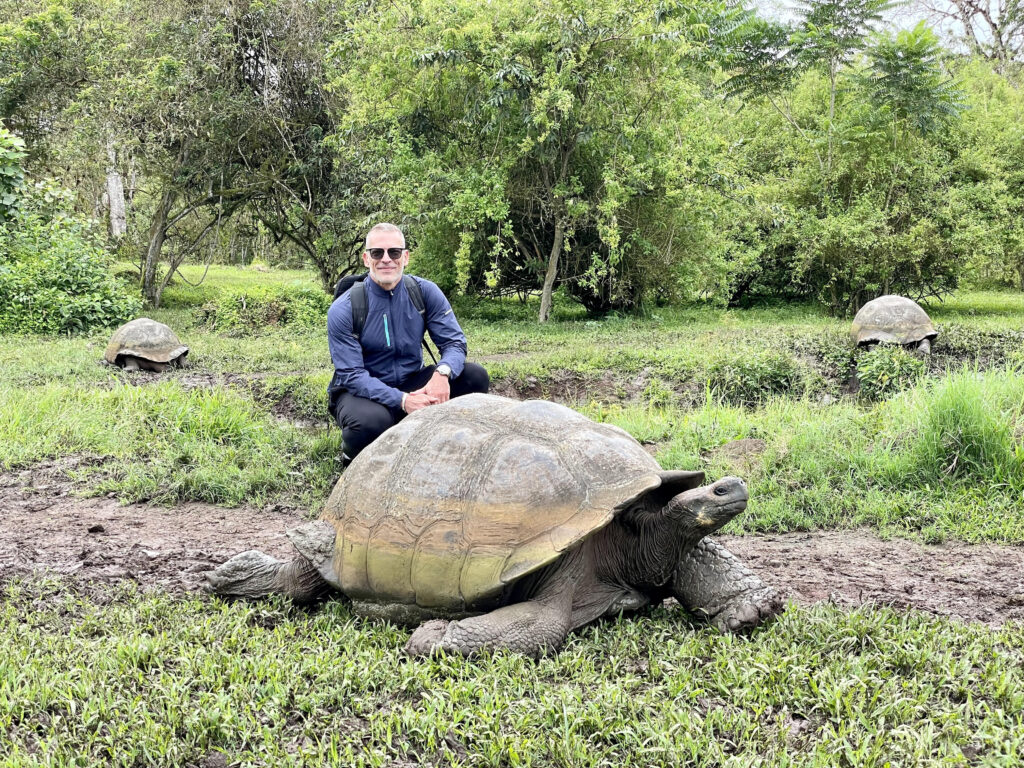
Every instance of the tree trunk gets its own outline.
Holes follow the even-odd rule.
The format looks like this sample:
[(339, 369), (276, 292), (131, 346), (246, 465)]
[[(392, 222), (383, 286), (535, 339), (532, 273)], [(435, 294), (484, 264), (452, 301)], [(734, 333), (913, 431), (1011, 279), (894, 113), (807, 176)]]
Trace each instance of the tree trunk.
[(166, 236), (168, 215), (176, 197), (176, 191), (172, 189), (165, 189), (161, 196), (151, 224), (144, 263), (143, 276), (143, 293), (148, 304), (153, 308), (158, 308), (161, 290), (161, 285), (156, 276), (157, 269), (161, 256), (162, 247)]
[(551, 310), (553, 289), (557, 275), (559, 258), (562, 246), (564, 228), (561, 220), (556, 221), (553, 245), (549, 256), (547, 269), (543, 286), (539, 316), (539, 322), (543, 323), (549, 319)]
[(831, 177), (833, 161), (833, 132), (835, 116), (835, 105), (837, 85), (838, 68), (838, 64), (830, 64), (829, 117), (827, 131), (827, 155), (825, 189), (827, 193), (831, 186)]
[(124, 185), (117, 167), (116, 150), (112, 144), (108, 144), (107, 149), (109, 163), (106, 176), (106, 188), (109, 210), (109, 229), (112, 239), (119, 240), (126, 234), (126, 209)]

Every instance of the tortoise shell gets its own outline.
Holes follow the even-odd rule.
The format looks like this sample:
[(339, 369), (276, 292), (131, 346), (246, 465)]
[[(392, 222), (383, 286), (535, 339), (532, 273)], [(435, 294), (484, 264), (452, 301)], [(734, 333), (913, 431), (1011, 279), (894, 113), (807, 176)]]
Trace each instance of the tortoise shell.
[(701, 485), (703, 473), (666, 473), (628, 433), (614, 426), (594, 422), (568, 408), (546, 401), (516, 401), (492, 395), (473, 394), (418, 411), (391, 428), (354, 459), (332, 492), (322, 517), (337, 530), (331, 567), (337, 587), (354, 600), (407, 604), (444, 611), (485, 610), (498, 605), (509, 584), (557, 559), (564, 550), (610, 522), (616, 513), (641, 495), (666, 483), (692, 488)]
[(864, 305), (856, 314), (851, 329), (851, 337), (857, 346), (873, 343), (915, 344), (925, 339), (934, 339), (938, 334), (926, 312), (914, 301), (905, 297), (893, 295), (887, 295), (875, 299)]
[(147, 318), (138, 318), (123, 325), (114, 332), (104, 353), (104, 360), (113, 365), (123, 365), (124, 357), (131, 356), (157, 363), (181, 362), (189, 350), (168, 326)]

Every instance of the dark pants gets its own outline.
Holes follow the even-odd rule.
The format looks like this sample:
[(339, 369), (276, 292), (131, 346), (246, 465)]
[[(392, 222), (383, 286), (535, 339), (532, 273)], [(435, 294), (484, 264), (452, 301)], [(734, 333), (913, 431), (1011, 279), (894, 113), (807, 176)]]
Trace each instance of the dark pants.
[[(380, 435), (407, 415), (399, 408), (390, 408), (378, 402), (343, 391), (338, 397), (333, 414), (341, 430), (347, 457), (353, 458)], [(452, 398), (472, 393), (486, 393), (489, 388), (489, 376), (481, 365), (467, 362), (462, 373), (450, 382), (450, 394)], [(412, 375), (398, 387), (404, 392), (412, 392), (425, 386), (434, 373), (435, 366), (429, 366)]]

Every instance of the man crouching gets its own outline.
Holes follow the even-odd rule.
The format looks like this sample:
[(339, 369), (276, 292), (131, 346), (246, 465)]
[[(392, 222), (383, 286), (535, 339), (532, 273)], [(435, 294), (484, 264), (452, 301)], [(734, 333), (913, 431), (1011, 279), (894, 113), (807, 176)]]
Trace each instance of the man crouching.
[[(394, 224), (380, 223), (369, 230), (362, 258), (369, 278), (355, 283), (335, 300), (328, 311), (328, 345), (336, 371), (328, 388), (329, 409), (342, 431), (346, 464), (382, 433), (410, 413), (469, 393), (489, 391), (489, 376), (481, 365), (466, 362), (467, 342), (445, 294), (431, 281), (403, 274), (410, 257), (402, 231)], [(440, 352), (438, 364), (424, 367), (420, 343), (427, 332)]]

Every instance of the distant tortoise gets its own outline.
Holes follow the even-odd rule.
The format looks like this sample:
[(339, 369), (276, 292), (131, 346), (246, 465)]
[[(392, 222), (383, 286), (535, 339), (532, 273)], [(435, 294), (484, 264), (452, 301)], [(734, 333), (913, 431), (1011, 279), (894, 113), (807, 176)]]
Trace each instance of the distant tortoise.
[(593, 422), (561, 405), (539, 400), (520, 402), (492, 395), (473, 394), (418, 411), (384, 433), (352, 462), (330, 496), (321, 519), (287, 533), (302, 556), (285, 564), (255, 550), (240, 554), (207, 575), (208, 590), (219, 595), (254, 598), (278, 592), (306, 602), (335, 587), (351, 599), (356, 613), (419, 626), (405, 647), (411, 655), (428, 655), (439, 649), (468, 654), (501, 646), (530, 655), (558, 648), (569, 632), (602, 617), (635, 610), (670, 597), (724, 631), (748, 630), (782, 609), (778, 595), (722, 546), (704, 538), (745, 509), (748, 497), (744, 481), (730, 476), (702, 488), (702, 472), (664, 471), (634, 439), (617, 427)]
[(869, 348), (879, 343), (898, 344), (926, 355), (930, 352), (931, 342), (938, 334), (924, 310), (914, 301), (905, 297), (893, 295), (887, 295), (875, 299), (864, 305), (855, 316), (851, 329), (851, 337), (855, 345)]
[(107, 363), (131, 370), (143, 369), (162, 373), (169, 365), (182, 365), (189, 350), (168, 326), (147, 318), (138, 318), (123, 325), (115, 331), (105, 351), (104, 358)]

